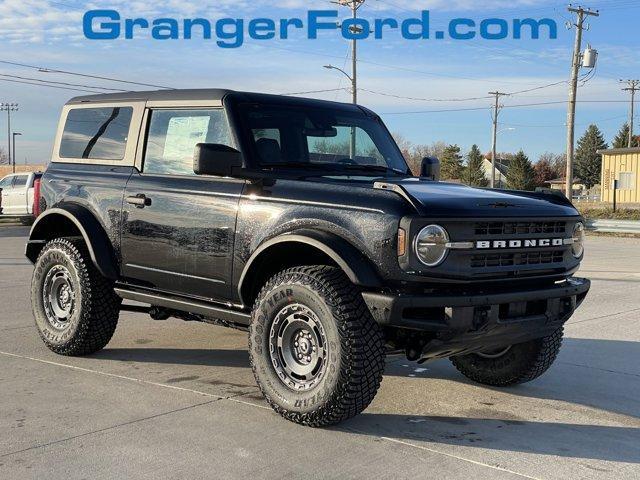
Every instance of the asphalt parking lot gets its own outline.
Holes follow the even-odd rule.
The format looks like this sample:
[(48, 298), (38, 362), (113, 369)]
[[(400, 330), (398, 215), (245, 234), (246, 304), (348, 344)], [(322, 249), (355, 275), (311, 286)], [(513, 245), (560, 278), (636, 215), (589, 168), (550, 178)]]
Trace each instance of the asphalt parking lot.
[(22, 255), (27, 228), (0, 224), (0, 479), (222, 478), (433, 478), (640, 479), (640, 239), (589, 237), (582, 275), (593, 279), (593, 289), (586, 302), (567, 326), (565, 343), (558, 361), (544, 377), (526, 385), (501, 390), (477, 386), (458, 374), (447, 360), (418, 366), (398, 357), (389, 358), (386, 374), (378, 398), (364, 414), (333, 429), (315, 430), (288, 423), (267, 408), (256, 387), (249, 366), (244, 333), (174, 320), (155, 322), (140, 314), (123, 313), (115, 336), (105, 351), (88, 358), (62, 358), (48, 351), (37, 336), (30, 311), (29, 289), (32, 267)]

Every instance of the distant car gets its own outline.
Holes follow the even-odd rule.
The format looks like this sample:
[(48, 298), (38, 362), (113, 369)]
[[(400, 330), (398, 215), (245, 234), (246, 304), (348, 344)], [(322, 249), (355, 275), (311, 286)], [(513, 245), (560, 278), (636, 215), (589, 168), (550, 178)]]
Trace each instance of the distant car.
[(9, 175), (0, 180), (0, 190), (1, 194), (0, 209), (0, 218), (14, 218), (18, 219), (25, 225), (31, 225), (37, 216), (38, 212), (38, 207), (35, 203), (34, 199), (38, 198), (36, 190), (39, 189), (42, 173), (21, 173)]

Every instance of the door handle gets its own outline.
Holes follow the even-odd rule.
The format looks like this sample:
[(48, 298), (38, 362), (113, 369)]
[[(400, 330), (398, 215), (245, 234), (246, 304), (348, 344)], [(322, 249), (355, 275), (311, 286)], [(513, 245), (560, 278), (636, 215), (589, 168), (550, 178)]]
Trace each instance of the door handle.
[(134, 205), (138, 208), (145, 208), (146, 206), (150, 206), (152, 203), (150, 198), (146, 197), (147, 196), (143, 194), (139, 194), (134, 196), (130, 196), (126, 198), (126, 202), (129, 204)]

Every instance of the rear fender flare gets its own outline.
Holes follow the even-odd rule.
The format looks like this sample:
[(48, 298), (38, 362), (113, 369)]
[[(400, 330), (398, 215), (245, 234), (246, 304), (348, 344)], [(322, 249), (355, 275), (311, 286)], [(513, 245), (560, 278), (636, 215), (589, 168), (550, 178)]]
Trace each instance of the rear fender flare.
[(112, 280), (118, 280), (117, 262), (111, 242), (106, 232), (100, 223), (90, 211), (84, 207), (74, 204), (67, 204), (62, 207), (48, 209), (38, 217), (31, 229), (25, 253), (29, 260), (34, 264), (45, 243), (58, 235), (51, 235), (63, 224), (59, 222), (71, 223), (83, 238), (89, 252), (92, 262), (103, 276)]

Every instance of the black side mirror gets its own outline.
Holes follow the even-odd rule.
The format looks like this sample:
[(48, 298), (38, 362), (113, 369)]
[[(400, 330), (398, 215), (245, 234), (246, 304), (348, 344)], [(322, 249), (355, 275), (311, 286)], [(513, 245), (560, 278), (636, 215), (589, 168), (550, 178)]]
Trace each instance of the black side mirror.
[(438, 158), (432, 157), (426, 157), (422, 160), (420, 176), (423, 177), (428, 178), (434, 181), (440, 181), (440, 162)]
[(198, 175), (209, 175), (226, 177), (232, 176), (235, 168), (242, 167), (242, 157), (239, 151), (231, 147), (222, 144), (198, 143), (195, 147), (193, 166), (194, 172)]

